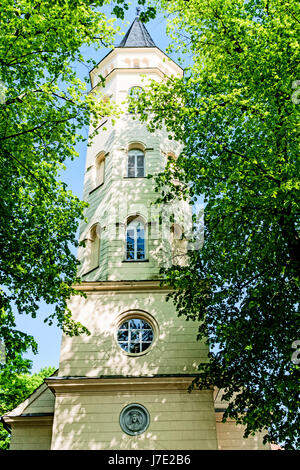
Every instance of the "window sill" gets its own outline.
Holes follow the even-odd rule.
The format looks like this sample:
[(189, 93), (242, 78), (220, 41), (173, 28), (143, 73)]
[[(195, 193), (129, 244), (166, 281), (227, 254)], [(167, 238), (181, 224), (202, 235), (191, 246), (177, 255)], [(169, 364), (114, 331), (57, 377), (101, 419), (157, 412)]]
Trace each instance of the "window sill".
[(105, 184), (104, 183), (103, 181), (102, 183), (93, 189), (89, 192), (89, 196), (91, 194)]
[(142, 260), (123, 260), (122, 263), (138, 263), (149, 262), (149, 259), (146, 259)]

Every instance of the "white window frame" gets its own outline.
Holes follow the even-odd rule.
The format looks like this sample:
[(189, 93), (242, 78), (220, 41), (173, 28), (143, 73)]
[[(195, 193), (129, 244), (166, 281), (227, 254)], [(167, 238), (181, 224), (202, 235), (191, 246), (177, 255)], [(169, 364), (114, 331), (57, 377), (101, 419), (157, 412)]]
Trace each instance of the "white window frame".
[[(154, 341), (155, 337), (155, 330), (151, 322), (147, 319), (145, 319), (139, 316), (124, 319), (120, 324), (117, 330), (117, 341), (120, 348), (126, 353), (132, 355), (139, 355), (147, 353), (149, 349), (152, 345)], [(151, 331), (151, 340), (143, 338), (144, 334)], [(140, 322), (147, 324), (147, 328), (143, 327)], [(133, 350), (132, 346), (138, 346), (137, 350)], [(136, 328), (131, 324), (137, 321)], [(121, 333), (125, 333), (124, 337), (120, 339)], [(122, 328), (122, 326), (127, 322), (126, 326)], [(143, 345), (147, 345), (145, 349)]]
[[(126, 227), (125, 246), (125, 260), (128, 261), (145, 261), (146, 259), (146, 228), (145, 223), (138, 219), (133, 219), (128, 223)], [(143, 258), (139, 258), (137, 257), (138, 251), (138, 238), (137, 229), (139, 224), (141, 224), (143, 228), (144, 234), (144, 253), (143, 251), (144, 256)], [(130, 229), (134, 231), (133, 241), (134, 251), (134, 257), (129, 259), (128, 254), (127, 247), (128, 229)]]
[[(145, 177), (145, 154), (142, 150), (138, 149), (132, 149), (128, 151), (127, 170), (127, 177), (132, 178), (141, 178)], [(134, 174), (129, 175), (129, 160), (132, 156), (134, 160), (133, 171)], [(138, 156), (143, 156), (143, 166), (138, 167)], [(143, 173), (142, 175), (138, 175), (138, 171), (139, 167), (143, 169)]]

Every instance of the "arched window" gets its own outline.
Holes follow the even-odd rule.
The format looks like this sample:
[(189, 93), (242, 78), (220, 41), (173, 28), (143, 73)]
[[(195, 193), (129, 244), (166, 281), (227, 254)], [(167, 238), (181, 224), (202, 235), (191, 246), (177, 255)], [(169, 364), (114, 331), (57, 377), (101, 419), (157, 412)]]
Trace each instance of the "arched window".
[(137, 108), (137, 104), (139, 100), (140, 95), (143, 91), (143, 88), (142, 88), (138, 86), (133, 86), (129, 91), (129, 96), (131, 101), (128, 108), (129, 113), (136, 113), (138, 112)]
[(145, 171), (145, 158), (144, 153), (142, 150), (138, 149), (133, 149), (128, 151), (128, 163), (127, 176), (130, 177), (144, 177)]
[(95, 224), (90, 230), (88, 242), (88, 248), (89, 266), (89, 270), (95, 269), (95, 268), (99, 266), (100, 243), (100, 228), (99, 224)]
[(134, 260), (143, 260), (146, 258), (145, 253), (146, 249), (145, 238), (145, 226), (143, 222), (138, 218), (132, 220), (127, 224), (126, 233), (126, 254), (125, 256), (127, 261)]
[(106, 153), (102, 152), (97, 156), (96, 161), (96, 171), (95, 180), (96, 178), (95, 184), (96, 182), (95, 186), (97, 187), (104, 183), (105, 163), (105, 154)]

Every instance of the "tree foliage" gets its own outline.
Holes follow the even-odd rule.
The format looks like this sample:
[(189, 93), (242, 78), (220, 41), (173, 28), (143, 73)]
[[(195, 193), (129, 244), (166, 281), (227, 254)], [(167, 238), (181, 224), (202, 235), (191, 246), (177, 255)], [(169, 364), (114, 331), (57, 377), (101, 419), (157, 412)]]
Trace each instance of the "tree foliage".
[[(118, 29), (114, 24), (116, 18), (108, 19), (103, 10), (106, 4), (110, 4), (113, 15), (121, 19), (129, 5), (122, 0), (111, 2), (104, 0), (41, 1), (37, 0), (2, 0), (0, 10), (0, 163), (1, 167), (0, 200), (0, 338), (5, 344), (7, 361), (17, 363), (21, 355), (29, 346), (36, 350), (34, 338), (16, 330), (15, 313), (36, 316), (40, 300), (56, 306), (48, 319), (49, 323), (55, 321), (69, 334), (88, 333), (84, 326), (73, 321), (70, 313), (66, 308), (67, 299), (76, 292), (71, 285), (77, 282), (77, 262), (72, 250), (77, 244), (76, 235), (78, 220), (83, 217), (85, 204), (72, 194), (60, 179), (65, 162), (76, 157), (75, 145), (86, 139), (81, 131), (90, 122), (98, 122), (101, 116), (110, 116), (117, 111), (113, 104), (101, 99), (101, 86), (88, 94), (84, 83), (76, 75), (74, 64), (83, 63), (82, 46), (92, 46), (97, 49), (102, 46), (110, 46)], [(143, 13), (144, 20), (154, 16), (154, 8), (148, 8)]]
[[(42, 384), (45, 378), (53, 374), (55, 371), (55, 367), (44, 367), (37, 373), (31, 375), (27, 373), (12, 373), (7, 370), (5, 374), (1, 374), (0, 379), (0, 416), (14, 409), (32, 393), (36, 389)], [(3, 426), (0, 422), (0, 450), (7, 450), (9, 446), (10, 436), (7, 430)]]
[(203, 249), (190, 251), (190, 263), (188, 267), (175, 266), (166, 272), (166, 281), (175, 288), (173, 296), (179, 315), (199, 322), (199, 339), (208, 336), (210, 351), (209, 363), (199, 364), (199, 374), (194, 386), (204, 387), (215, 386), (223, 390), (223, 397), (229, 404), (223, 418), (231, 417), (246, 426), (245, 437), (259, 431), (265, 431), (265, 441), (282, 442), (286, 449), (299, 448), (299, 365), (292, 358), (294, 341), (300, 339), (298, 306), (299, 298), (299, 141), (299, 34), (299, 6), (297, 2), (277, 0), (177, 0), (170, 2), (161, 0), (161, 7), (167, 11), (174, 49), (180, 50), (184, 59), (188, 53), (194, 62), (182, 79), (173, 77), (160, 83), (153, 83), (148, 91), (139, 98), (140, 119), (147, 120), (152, 131), (163, 125), (167, 127), (171, 138), (183, 142), (184, 149), (177, 160), (169, 163), (164, 173), (158, 175), (157, 180), (165, 202), (182, 194), (182, 186), (171, 182), (177, 180), (186, 184), (188, 194), (194, 202), (202, 194), (205, 199), (205, 239)]

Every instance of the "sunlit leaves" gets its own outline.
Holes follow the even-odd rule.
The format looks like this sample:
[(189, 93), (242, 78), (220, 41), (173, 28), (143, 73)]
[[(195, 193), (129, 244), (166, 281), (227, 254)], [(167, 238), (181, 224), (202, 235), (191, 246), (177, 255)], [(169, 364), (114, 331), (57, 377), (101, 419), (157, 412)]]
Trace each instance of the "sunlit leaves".
[[(88, 333), (84, 325), (73, 321), (70, 312), (66, 309), (68, 299), (77, 292), (72, 286), (77, 283), (77, 260), (73, 253), (78, 244), (76, 234), (79, 220), (83, 218), (83, 212), (86, 205), (71, 193), (60, 179), (65, 164), (77, 156), (76, 143), (86, 140), (86, 128), (90, 122), (93, 127), (104, 116), (109, 117), (119, 114), (114, 103), (103, 100), (101, 91), (104, 80), (89, 94), (86, 83), (78, 78), (76, 66), (84, 61), (82, 46), (93, 46), (96, 50), (103, 46), (112, 46), (119, 27), (115, 26), (116, 17), (123, 18), (128, 2), (101, 0), (91, 2), (84, 0), (64, 1), (2, 0), (0, 11), (0, 78), (1, 88), (0, 111), (0, 159), (1, 169), (0, 192), (0, 312), (0, 338), (6, 345), (6, 356), (11, 366), (22, 358), (22, 354), (30, 347), (36, 353), (36, 344), (31, 336), (16, 331), (14, 312), (36, 316), (41, 300), (49, 304), (50, 313), (46, 321), (56, 323), (69, 335)], [(110, 4), (113, 11), (112, 18), (107, 18), (103, 7)], [(153, 10), (144, 7), (145, 20), (153, 16)], [(24, 361), (22, 366), (30, 368), (30, 361)], [(90, 59), (88, 63), (91, 68), (94, 62)]]
[[(27, 367), (22, 367), (22, 362), (21, 359), (14, 363), (13, 368), (11, 364), (1, 371), (0, 380), (0, 415), (7, 413), (16, 407), (24, 400), (38, 387), (42, 384), (45, 378), (50, 376), (55, 372), (55, 368), (51, 367), (45, 367), (37, 373), (30, 375), (27, 373)], [(0, 423), (0, 450), (6, 450), (9, 448), (10, 436), (8, 432)]]

